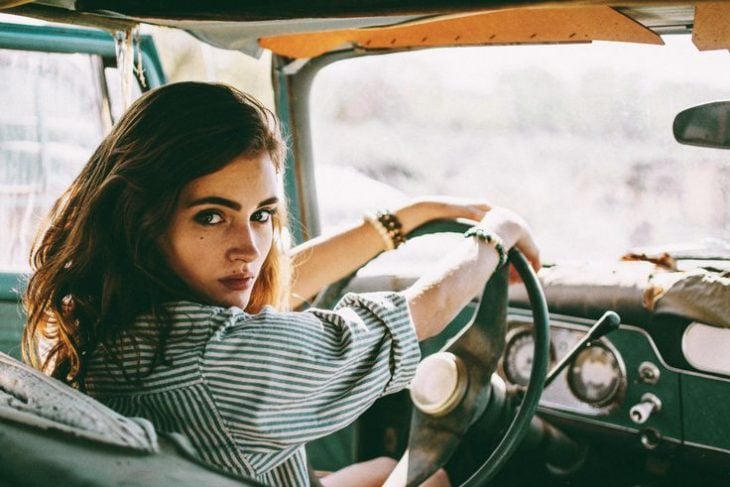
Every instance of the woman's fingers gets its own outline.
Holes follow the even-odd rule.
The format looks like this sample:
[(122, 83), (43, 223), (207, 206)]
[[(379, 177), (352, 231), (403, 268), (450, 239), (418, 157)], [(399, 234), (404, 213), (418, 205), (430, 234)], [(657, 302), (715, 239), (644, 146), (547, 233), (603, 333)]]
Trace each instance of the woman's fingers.
[(496, 233), (503, 241), (507, 249), (516, 246), (525, 256), (535, 271), (538, 271), (541, 267), (539, 250), (524, 219), (517, 214), (509, 210), (502, 208), (494, 208), (486, 213), (480, 224), (487, 229)]
[(425, 206), (430, 214), (431, 219), (460, 218), (464, 218), (477, 221), (481, 220), (484, 216), (492, 207), (489, 203), (483, 200), (468, 199), (464, 198), (445, 196), (429, 196), (419, 200), (419, 204)]
[(536, 244), (528, 229), (526, 227), (524, 236), (517, 242), (517, 247), (525, 256), (533, 268), (536, 272), (540, 270), (541, 264), (539, 250)]

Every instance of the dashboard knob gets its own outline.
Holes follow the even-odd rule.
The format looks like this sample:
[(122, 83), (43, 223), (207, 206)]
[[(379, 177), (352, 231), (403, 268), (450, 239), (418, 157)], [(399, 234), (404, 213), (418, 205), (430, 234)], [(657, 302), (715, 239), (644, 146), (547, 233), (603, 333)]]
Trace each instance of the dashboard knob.
[(653, 385), (657, 383), (660, 377), (660, 372), (657, 366), (651, 362), (645, 361), (640, 364), (638, 369), (639, 373), (639, 379), (642, 383), (649, 384)]
[(646, 393), (641, 397), (641, 402), (633, 406), (630, 410), (630, 417), (633, 422), (637, 424), (644, 424), (654, 412), (660, 411), (662, 406), (661, 400), (658, 397), (651, 393)]

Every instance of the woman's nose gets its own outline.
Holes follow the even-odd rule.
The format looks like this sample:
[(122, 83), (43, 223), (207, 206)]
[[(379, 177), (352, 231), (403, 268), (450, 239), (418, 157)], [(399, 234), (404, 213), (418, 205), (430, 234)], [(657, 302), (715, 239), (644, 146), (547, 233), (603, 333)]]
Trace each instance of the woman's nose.
[(232, 234), (228, 251), (228, 258), (233, 261), (240, 260), (247, 262), (254, 261), (259, 255), (259, 251), (253, 230), (249, 225), (241, 225), (232, 229)]

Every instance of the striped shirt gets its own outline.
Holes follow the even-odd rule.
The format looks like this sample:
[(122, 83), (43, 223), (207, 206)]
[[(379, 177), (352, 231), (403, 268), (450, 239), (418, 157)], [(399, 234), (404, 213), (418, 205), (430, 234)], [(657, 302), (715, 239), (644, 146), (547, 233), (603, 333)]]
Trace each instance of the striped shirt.
[[(122, 369), (100, 351), (90, 361), (86, 384), (88, 393), (125, 416), (143, 417), (151, 421), (158, 431), (181, 433), (188, 438), (202, 459), (225, 470), (250, 477), (268, 485), (297, 486), (309, 484), (304, 444), (350, 424), (379, 397), (403, 389), (413, 377), (420, 353), (405, 298), (399, 293), (347, 294), (333, 311), (312, 309), (305, 312), (279, 312), (269, 307), (257, 314), (249, 314), (236, 307), (225, 308), (180, 301), (170, 306), (173, 327), (166, 348), (166, 362), (157, 366), (151, 374), (134, 383), (125, 380)], [(149, 364), (154, 351), (154, 341), (138, 340), (138, 353), (128, 352), (120, 361), (129, 373), (138, 370), (138, 363)], [(139, 338), (156, 325), (144, 317), (137, 320), (133, 329)]]

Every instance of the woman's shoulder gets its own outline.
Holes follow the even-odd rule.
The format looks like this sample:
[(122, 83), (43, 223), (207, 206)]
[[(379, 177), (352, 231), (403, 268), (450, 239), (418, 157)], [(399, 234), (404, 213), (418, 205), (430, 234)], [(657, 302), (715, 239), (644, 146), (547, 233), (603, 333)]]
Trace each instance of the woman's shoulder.
[[(181, 319), (185, 318), (192, 319), (205, 319), (221, 313), (226, 308), (198, 302), (183, 300), (164, 302), (164, 309), (174, 318)], [(147, 316), (141, 316), (139, 319), (144, 320)]]
[(186, 342), (194, 341), (198, 342), (207, 340), (216, 330), (230, 326), (246, 316), (245, 312), (239, 308), (233, 307), (229, 308), (191, 301), (180, 300), (163, 303), (161, 310), (153, 314), (149, 313), (139, 315), (132, 326), (128, 329), (127, 333), (143, 339), (149, 335), (155, 344), (161, 325), (167, 330), (168, 341), (174, 343), (179, 341)]

